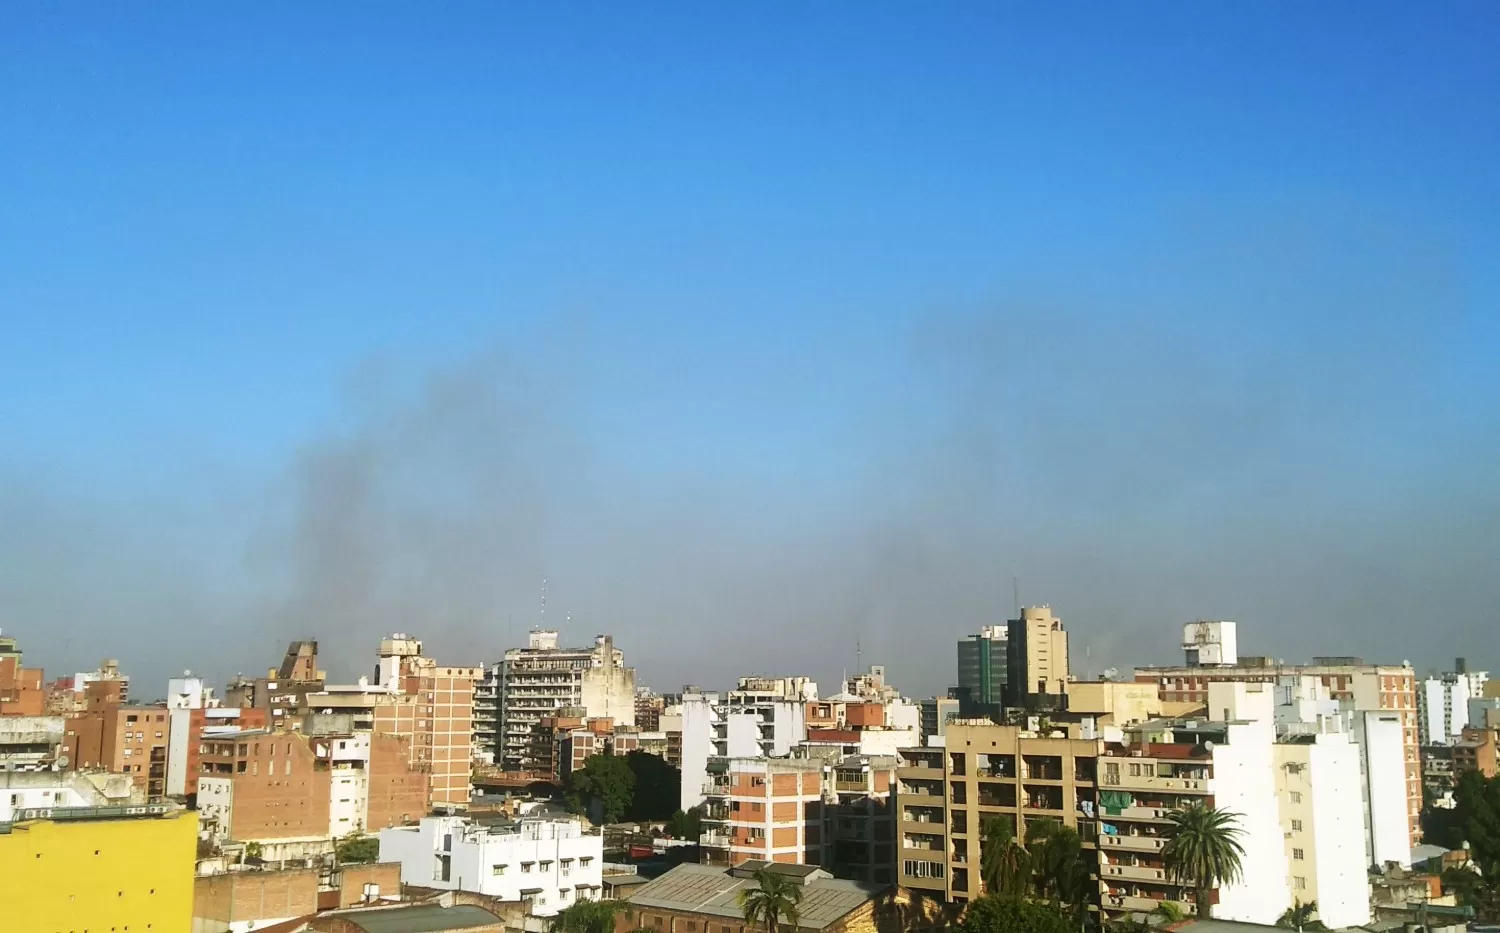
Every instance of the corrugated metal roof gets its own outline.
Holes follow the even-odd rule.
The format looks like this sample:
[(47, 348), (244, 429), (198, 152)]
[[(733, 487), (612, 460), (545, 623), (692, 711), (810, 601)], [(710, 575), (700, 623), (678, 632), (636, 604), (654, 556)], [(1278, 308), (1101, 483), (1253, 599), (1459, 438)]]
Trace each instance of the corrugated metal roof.
[(446, 907), (435, 905), (379, 909), (332, 915), (348, 921), (369, 933), (440, 933), (444, 931), (458, 931), (500, 923), (499, 917), (480, 907), (469, 905)]
[[(728, 870), (712, 866), (683, 864), (626, 896), (631, 905), (702, 913), (738, 919), (743, 917), (739, 896), (741, 891), (755, 886), (752, 878), (733, 877)], [(800, 928), (818, 930), (830, 925), (885, 890), (887, 886), (824, 878), (811, 881), (800, 887), (802, 897), (798, 910)]]

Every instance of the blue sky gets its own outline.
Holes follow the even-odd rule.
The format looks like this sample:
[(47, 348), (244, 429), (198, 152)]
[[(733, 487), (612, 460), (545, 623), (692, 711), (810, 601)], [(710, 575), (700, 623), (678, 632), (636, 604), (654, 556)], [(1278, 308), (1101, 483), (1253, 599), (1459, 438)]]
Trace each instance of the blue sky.
[[(1270, 448), (1293, 438), (1328, 468), (1292, 483), (1302, 515), (1363, 491), (1388, 503), (1468, 486), (1449, 475), (1452, 459), (1484, 460), (1495, 423), (1500, 179), (1499, 14), (1493, 4), (762, 5), (265, 4), (236, 10), (206, 4), (14, 6), (0, 20), (0, 456), (10, 488), (12, 574), (0, 578), (0, 620), (23, 631), (92, 630), (123, 580), (154, 580), (121, 624), (158, 625), (242, 603), (243, 620), (272, 584), (247, 565), (265, 515), (296, 509), (299, 457), (431, 410), (411, 397), (444, 372), (516, 366), (530, 412), (585, 479), (538, 481), (567, 506), (540, 525), (555, 540), (594, 520), (578, 502), (632, 500), (637, 508), (612, 522), (639, 531), (673, 491), (690, 487), (713, 502), (710, 541), (856, 537), (844, 522), (896, 499), (917, 510), (958, 471), (943, 447), (977, 410), (999, 459), (1021, 516), (1061, 522), (1110, 569), (1083, 576), (1061, 555), (1037, 573), (1064, 614), (1109, 616), (1097, 576), (1144, 574), (1161, 590), (1204, 575), (1173, 562), (1137, 567), (1121, 503), (1163, 464), (1135, 456), (1143, 445), (1225, 449), (1222, 422), (1255, 418), (1265, 397), (1278, 431), (1237, 470), (1172, 454), (1183, 475), (1156, 536), (1180, 539), (1206, 501), (1263, 518), (1289, 486)], [(605, 593), (615, 550), (549, 551), (534, 569), (571, 579), (595, 617), (651, 618), (651, 596)], [(1109, 477), (1056, 486), (1024, 449), (1131, 461)], [(67, 545), (42, 562), (27, 521), (60, 536), (133, 542), (73, 573)], [(935, 588), (972, 591), (947, 617), (962, 631), (996, 586), (977, 569)], [(1004, 414), (1025, 387), (993, 377), (1030, 366), (1050, 387), (1025, 415)], [(1116, 623), (1170, 644), (1176, 619), (1123, 608)], [(441, 460), (393, 469), (430, 494), (456, 467)], [(1140, 425), (1110, 406), (1148, 381), (1150, 414)], [(943, 648), (909, 676), (936, 689), (950, 660)], [(1285, 605), (1260, 597), (1225, 607), (1279, 618)], [(1354, 562), (1373, 577), (1405, 559), (1385, 551)], [(515, 614), (534, 594), (503, 589), (488, 594)], [(88, 653), (37, 646), (54, 663), (85, 663)], [(1231, 548), (1217, 566), (1232, 582), (1247, 554)], [(1025, 564), (1010, 541), (985, 560)], [(1328, 596), (1318, 612), (1369, 615)], [(503, 647), (455, 634), (453, 651)], [(671, 577), (676, 557), (634, 571)], [(660, 660), (661, 679), (692, 673)], [(1256, 381), (1281, 363), (1274, 387)]]

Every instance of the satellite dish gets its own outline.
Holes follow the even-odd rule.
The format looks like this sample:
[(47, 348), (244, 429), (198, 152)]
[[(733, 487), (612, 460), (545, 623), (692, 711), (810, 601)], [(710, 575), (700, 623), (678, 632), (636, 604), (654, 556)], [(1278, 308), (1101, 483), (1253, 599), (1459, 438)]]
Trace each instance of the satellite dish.
[(56, 764), (59, 769), (66, 769), (70, 763), (70, 759), (66, 755), (60, 756), (56, 759)]
[(1203, 745), (1206, 750), (1211, 752), (1214, 748), (1214, 744), (1212, 740), (1206, 740)]

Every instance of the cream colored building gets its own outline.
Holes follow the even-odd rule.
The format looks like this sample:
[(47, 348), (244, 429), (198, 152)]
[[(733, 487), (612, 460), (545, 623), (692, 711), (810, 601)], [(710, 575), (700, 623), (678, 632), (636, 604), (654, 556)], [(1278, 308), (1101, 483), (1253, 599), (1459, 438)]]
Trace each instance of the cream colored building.
[(1161, 716), (1163, 711), (1159, 693), (1155, 685), (1130, 682), (1098, 681), (1075, 681), (1068, 685), (1068, 712), (1096, 715), (1100, 725), (1123, 726)]
[(1047, 606), (1022, 608), (1019, 619), (1009, 621), (1008, 648), (1007, 705), (1021, 706), (1026, 695), (1066, 695), (1069, 691), (1069, 660), (1067, 636), (1062, 623)]

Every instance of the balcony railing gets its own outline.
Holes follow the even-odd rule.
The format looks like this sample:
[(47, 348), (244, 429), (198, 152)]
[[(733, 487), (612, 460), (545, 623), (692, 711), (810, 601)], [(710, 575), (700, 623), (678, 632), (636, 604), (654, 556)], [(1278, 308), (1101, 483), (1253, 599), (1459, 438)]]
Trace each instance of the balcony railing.
[(1106, 849), (1118, 849), (1128, 851), (1151, 852), (1159, 852), (1166, 844), (1167, 838), (1163, 836), (1129, 835), (1119, 835), (1101, 834), (1098, 840), (1100, 847)]

